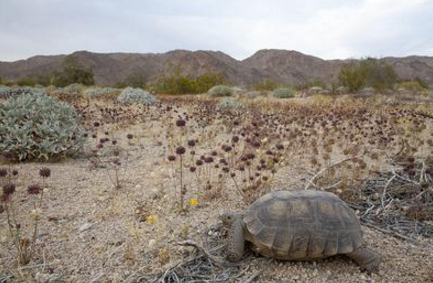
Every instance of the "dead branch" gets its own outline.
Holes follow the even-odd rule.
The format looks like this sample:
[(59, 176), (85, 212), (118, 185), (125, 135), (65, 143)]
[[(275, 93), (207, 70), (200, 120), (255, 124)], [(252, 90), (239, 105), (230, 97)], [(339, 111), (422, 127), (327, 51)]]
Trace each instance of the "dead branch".
[(336, 162), (324, 168), (319, 171), (309, 180), (307, 180), (307, 183), (304, 189), (306, 190), (312, 185), (315, 187), (317, 187), (317, 185), (315, 185), (315, 180), (322, 174), (333, 167), (334, 167), (343, 163), (350, 160), (356, 159), (358, 157), (350, 157)]
[(190, 246), (194, 247), (202, 253), (208, 258), (216, 264), (221, 267), (228, 267), (241, 266), (242, 262), (235, 263), (229, 262), (219, 257), (213, 255), (208, 252), (203, 246), (192, 240), (185, 240), (187, 241), (178, 242), (177, 245), (186, 246)]

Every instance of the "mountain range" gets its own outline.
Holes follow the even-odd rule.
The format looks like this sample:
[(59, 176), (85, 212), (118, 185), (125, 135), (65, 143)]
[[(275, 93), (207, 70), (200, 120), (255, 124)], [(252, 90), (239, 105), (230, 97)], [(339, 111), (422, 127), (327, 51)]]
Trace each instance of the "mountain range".
[[(243, 60), (237, 60), (220, 51), (197, 51), (175, 50), (164, 53), (96, 53), (85, 51), (79, 51), (72, 53), (82, 65), (93, 69), (96, 85), (114, 85), (121, 83), (134, 76), (139, 76), (150, 82), (155, 80), (162, 75), (169, 75), (177, 72), (194, 77), (212, 72), (217, 72), (223, 75), (230, 83), (238, 85), (249, 85), (269, 79), (280, 83), (293, 84), (299, 84), (318, 79), (328, 82), (337, 80), (339, 68), (357, 59), (335, 60), (325, 60), (295, 51), (271, 49), (266, 49), (258, 51), (250, 57)], [(40, 76), (47, 76), (62, 68), (62, 64), (67, 55), (56, 55), (46, 56), (38, 55), (25, 60), (10, 62), (0, 62), (0, 77), (9, 81), (15, 81), (26, 78), (34, 78)], [(398, 57), (386, 57), (382, 59), (393, 67), (401, 79), (410, 79), (419, 78), (433, 85), (433, 57), (421, 56)]]

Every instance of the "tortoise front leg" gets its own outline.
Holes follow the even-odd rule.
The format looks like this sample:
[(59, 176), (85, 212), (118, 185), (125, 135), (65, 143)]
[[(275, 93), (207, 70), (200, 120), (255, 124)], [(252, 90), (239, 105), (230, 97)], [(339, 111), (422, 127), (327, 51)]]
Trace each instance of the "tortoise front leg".
[(241, 260), (242, 257), (244, 253), (245, 241), (244, 232), (242, 223), (241, 219), (239, 219), (234, 222), (231, 227), (228, 234), (228, 242), (227, 259), (234, 262), (237, 261)]
[(369, 249), (364, 247), (361, 247), (351, 253), (345, 254), (349, 257), (358, 265), (360, 266), (363, 271), (367, 271), (369, 275), (373, 272), (378, 272), (380, 263), (381, 263), (382, 259), (380, 255)]

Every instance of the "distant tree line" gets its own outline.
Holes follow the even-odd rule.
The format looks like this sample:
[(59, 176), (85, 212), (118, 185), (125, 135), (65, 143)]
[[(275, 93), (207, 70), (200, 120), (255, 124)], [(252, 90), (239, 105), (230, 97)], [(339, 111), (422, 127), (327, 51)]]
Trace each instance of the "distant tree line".
[[(352, 62), (342, 67), (339, 72), (338, 77), (338, 81), (331, 84), (320, 79), (315, 79), (296, 85), (287, 84), (275, 81), (270, 78), (265, 79), (250, 86), (249, 88), (260, 91), (271, 91), (283, 87), (291, 87), (298, 90), (305, 90), (314, 87), (333, 90), (340, 86), (345, 87), (349, 93), (355, 93), (367, 87), (371, 87), (380, 92), (397, 87), (403, 88), (414, 91), (421, 91), (429, 88), (429, 84), (418, 78), (408, 81), (401, 81), (395, 71), (393, 67), (382, 60), (373, 58), (367, 58)], [(147, 77), (140, 71), (136, 71), (129, 76), (121, 83), (117, 83), (115, 87), (125, 87), (127, 86), (145, 88), (157, 93), (168, 94), (192, 94), (205, 93), (213, 86), (227, 83), (226, 78), (221, 74), (217, 72), (209, 72), (196, 77), (185, 75), (181, 70), (181, 66), (174, 66), (170, 65), (171, 70), (166, 74), (161, 75), (160, 77), (149, 82)], [(39, 76), (20, 79), (14, 83), (20, 85), (25, 85), (29, 86), (40, 85), (46, 86), (51, 85), (62, 87), (75, 83), (79, 83), (85, 85), (94, 85), (95, 83), (93, 70), (81, 64), (74, 55), (69, 55), (65, 59), (60, 70), (55, 72), (48, 76)], [(7, 82), (0, 78), (0, 84), (12, 84), (11, 82)]]

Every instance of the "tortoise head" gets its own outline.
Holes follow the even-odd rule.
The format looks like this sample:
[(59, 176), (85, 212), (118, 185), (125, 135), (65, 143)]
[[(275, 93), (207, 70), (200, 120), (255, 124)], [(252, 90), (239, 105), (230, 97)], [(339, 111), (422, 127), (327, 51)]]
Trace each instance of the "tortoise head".
[(227, 227), (232, 225), (235, 221), (242, 218), (243, 214), (242, 212), (225, 211), (219, 216), (219, 220), (222, 221), (222, 224)]

